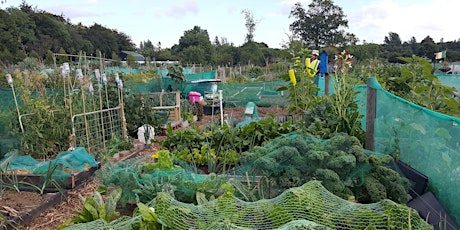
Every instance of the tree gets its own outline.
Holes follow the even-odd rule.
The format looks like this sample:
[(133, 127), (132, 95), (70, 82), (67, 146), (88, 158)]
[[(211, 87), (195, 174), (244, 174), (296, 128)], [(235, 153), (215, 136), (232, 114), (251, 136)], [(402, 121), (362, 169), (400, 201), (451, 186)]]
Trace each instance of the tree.
[(219, 40), (218, 36), (215, 36), (213, 44), (214, 46), (219, 47), (221, 46), (220, 40)]
[(247, 43), (255, 41), (254, 40), (254, 34), (256, 27), (257, 22), (254, 19), (252, 11), (246, 9), (241, 12), (245, 17), (245, 25), (247, 29), (248, 32), (245, 37), (245, 40)]
[(385, 36), (384, 41), (385, 44), (392, 46), (401, 46), (402, 43), (400, 38), (399, 34), (393, 32), (389, 32), (389, 36)]
[(434, 41), (430, 36), (426, 36), (421, 42), (420, 47), (418, 51), (418, 56), (425, 57), (426, 57), (433, 60), (435, 53), (439, 51), (437, 45)]
[(137, 64), (135, 57), (132, 55), (130, 53), (127, 57), (127, 65), (132, 68), (137, 68), (138, 65)]
[[(192, 29), (184, 32), (184, 34), (179, 40), (179, 44), (172, 47), (173, 54), (181, 56), (182, 58), (186, 58), (188, 62), (206, 64), (212, 62), (213, 47), (210, 41), (209, 36), (207, 30), (202, 29), (198, 26), (196, 26)], [(189, 54), (197, 51), (201, 48), (203, 56), (197, 56), (193, 57), (189, 56)], [(186, 52), (188, 53), (184, 55), (184, 52), (188, 47), (196, 47)]]
[(239, 62), (240, 54), (240, 49), (230, 44), (223, 38), (221, 40), (220, 46), (216, 47), (215, 54), (213, 58), (213, 62), (217, 65), (228, 66), (233, 66), (233, 65), (238, 63)]
[(418, 44), (415, 37), (413, 36), (412, 36), (408, 43), (409, 46), (413, 54), (416, 54), (418, 50)]
[(356, 36), (350, 33), (346, 33), (343, 29), (348, 27), (348, 22), (343, 12), (341, 7), (334, 5), (333, 0), (313, 0), (309, 5), (308, 12), (303, 8), (301, 3), (296, 3), (291, 12), (289, 18), (293, 17), (295, 20), (290, 26), (291, 31), (296, 35), (299, 36), (304, 43), (309, 48), (316, 48), (330, 46), (340, 46), (344, 44), (354, 44), (357, 40)]
[(241, 57), (240, 62), (241, 64), (250, 65), (254, 65), (263, 66), (264, 64), (264, 58), (263, 49), (269, 47), (264, 43), (249, 42), (244, 44), (244, 45), (240, 47), (241, 53)]
[[(86, 38), (90, 40), (93, 45), (95, 49), (99, 49), (103, 54), (108, 54), (115, 50), (119, 52), (123, 51), (119, 47), (115, 33), (111, 30), (100, 25), (96, 23), (90, 27), (89, 28), (87, 32), (88, 37)], [(95, 51), (94, 50), (89, 53), (94, 53)]]
[(183, 49), (182, 54), (182, 62), (185, 63), (190, 63), (195, 64), (204, 63), (208, 62), (205, 59), (206, 52), (205, 51), (202, 47), (198, 46), (190, 46)]
[(171, 78), (175, 83), (175, 84), (174, 88), (171, 88), (171, 90), (176, 90), (183, 91), (184, 83), (186, 80), (186, 78), (183, 72), (183, 67), (177, 64), (175, 64), (167, 67), (168, 71), (167, 76), (171, 77)]

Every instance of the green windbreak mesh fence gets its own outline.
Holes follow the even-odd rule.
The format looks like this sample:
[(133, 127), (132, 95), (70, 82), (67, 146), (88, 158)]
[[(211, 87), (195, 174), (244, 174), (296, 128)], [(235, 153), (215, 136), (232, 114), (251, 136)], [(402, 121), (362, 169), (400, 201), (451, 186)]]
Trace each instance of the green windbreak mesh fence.
[(219, 84), (218, 89), (223, 89), (223, 97), (226, 102), (226, 105), (231, 106), (245, 106), (249, 102), (254, 102), (258, 106), (286, 106), (288, 102), (288, 98), (287, 91), (277, 91), (277, 89), (283, 86), (287, 86), (289, 83), (285, 81), (277, 80), (279, 81), (255, 82), (243, 84), (238, 84), (234, 83), (230, 84)]
[[(256, 82), (252, 82), (243, 84), (233, 83), (217, 83), (217, 90), (223, 90), (223, 98), (227, 106), (244, 106), (249, 102), (254, 102), (258, 106), (286, 106), (288, 102), (288, 98), (287, 91), (277, 91), (277, 89), (283, 86), (287, 86), (289, 83), (285, 81), (277, 80), (278, 81)], [(209, 82), (201, 82), (193, 83), (193, 79), (183, 84), (178, 84), (168, 77), (152, 79), (146, 83), (128, 82), (125, 84), (136, 93), (141, 92), (152, 92), (173, 91), (180, 90), (182, 98), (188, 98), (188, 94), (193, 91), (204, 95), (206, 91), (211, 91), (212, 85), (215, 83)], [(194, 80), (210, 79), (214, 79), (214, 72), (206, 72), (208, 73), (188, 75), (186, 77), (197, 78)]]
[(212, 72), (206, 72), (190, 74), (185, 74), (187, 82), (188, 81), (198, 80), (207, 79), (215, 79), (215, 71), (210, 71)]
[(369, 87), (376, 89), (377, 93), (376, 98), (376, 107), (375, 130), (374, 138), (375, 144), (375, 151), (390, 154), (398, 154), (401, 160), (428, 177), (430, 190), (434, 192), (442, 203), (459, 222), (460, 220), (460, 203), (458, 199), (458, 195), (460, 188), (460, 119), (452, 117), (429, 110), (409, 102), (386, 91), (381, 87), (375, 78), (370, 78), (368, 84)]
[(355, 89), (358, 94), (355, 97), (355, 99), (358, 105), (358, 109), (361, 116), (362, 114), (362, 116), (359, 120), (361, 123), (363, 130), (366, 130), (366, 116), (367, 90), (367, 86), (365, 85), (357, 85), (356, 84)]
[(0, 97), (1, 101), (0, 106), (0, 111), (10, 110), (11, 109), (15, 109), (15, 104), (13, 95), (12, 90), (11, 88), (0, 88)]
[[(158, 69), (157, 72), (160, 76), (161, 77), (169, 77), (167, 76), (168, 72), (168, 69)], [(192, 68), (183, 68), (183, 73), (186, 75), (190, 75), (194, 74), (194, 72)]]
[(137, 69), (129, 68), (111, 67), (107, 67), (105, 70), (105, 72), (109, 74), (117, 72), (120, 73), (127, 73), (138, 74), (141, 72)]
[(13, 149), (17, 147), (19, 142), (17, 138), (11, 135), (11, 124), (13, 120), (18, 120), (18, 116), (16, 110), (13, 94), (11, 88), (0, 88), (0, 101), (1, 99), (0, 108), (0, 159), (8, 152)]
[(442, 84), (454, 87), (458, 90), (456, 91), (460, 91), (460, 75), (456, 74), (435, 74), (436, 77), (440, 80)]
[(179, 84), (173, 81), (170, 77), (166, 75), (168, 71), (166, 70), (158, 70), (160, 77), (149, 81), (145, 83), (131, 82), (127, 82), (126, 85), (130, 87), (135, 92), (152, 92), (173, 91), (180, 90), (182, 94), (182, 98), (188, 96), (188, 93), (192, 91), (199, 92), (203, 95), (205, 91), (209, 91), (213, 83), (207, 82), (194, 83), (193, 81), (198, 80), (207, 80), (215, 78), (215, 71), (199, 73), (195, 74), (186, 74), (186, 82)]

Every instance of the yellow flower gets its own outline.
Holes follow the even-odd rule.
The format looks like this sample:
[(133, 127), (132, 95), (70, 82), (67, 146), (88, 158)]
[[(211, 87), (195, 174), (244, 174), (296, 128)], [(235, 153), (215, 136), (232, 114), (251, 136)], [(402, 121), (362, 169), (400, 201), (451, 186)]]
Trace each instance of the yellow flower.
[(156, 153), (151, 155), (151, 158), (156, 159), (160, 158), (159, 157), (159, 153), (157, 151)]
[(203, 132), (203, 135), (208, 136), (209, 136), (210, 133), (208, 132)]

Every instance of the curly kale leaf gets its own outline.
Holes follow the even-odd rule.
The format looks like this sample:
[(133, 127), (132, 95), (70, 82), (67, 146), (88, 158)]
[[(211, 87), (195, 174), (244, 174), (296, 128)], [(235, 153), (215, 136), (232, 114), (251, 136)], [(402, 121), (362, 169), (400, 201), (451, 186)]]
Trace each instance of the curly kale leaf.
[(327, 162), (328, 169), (329, 168), (335, 170), (335, 172), (343, 177), (348, 176), (348, 175), (356, 166), (356, 157), (350, 154), (345, 154), (347, 155), (342, 155), (335, 158), (333, 158)]
[(364, 152), (363, 148), (359, 145), (352, 145), (348, 152), (349, 154), (353, 154), (356, 158), (357, 163), (368, 163), (368, 155)]
[(401, 177), (399, 173), (391, 169), (384, 166), (376, 166), (373, 170), (371, 176), (373, 177), (386, 187), (387, 194), (387, 198), (388, 198), (394, 201), (402, 203), (407, 202), (408, 198), (407, 194), (410, 186), (410, 183), (408, 179), (404, 177)]
[(261, 157), (254, 161), (253, 167), (252, 167), (255, 172), (256, 170), (256, 174), (260, 174), (271, 177), (275, 176), (279, 176), (283, 168), (283, 166), (277, 163), (276, 160), (270, 157)]
[(312, 149), (307, 152), (307, 159), (310, 161), (323, 161), (327, 159), (330, 155), (327, 151), (323, 151), (314, 149)]
[(290, 164), (294, 161), (292, 160), (295, 159), (300, 155), (298, 150), (294, 147), (288, 146), (281, 146), (281, 147), (272, 152), (269, 157), (273, 158), (278, 162), (281, 164), (286, 164), (284, 165)]
[(335, 194), (337, 194), (342, 193), (345, 188), (345, 186), (340, 177), (337, 173), (333, 171), (333, 170), (320, 168), (315, 171), (314, 176), (316, 179), (321, 181), (325, 188), (326, 188), (331, 192)]
[(345, 152), (349, 151), (348, 150), (354, 143), (352, 139), (348, 134), (344, 133), (339, 133), (335, 135), (326, 143), (326, 149), (331, 152), (336, 152), (334, 151), (340, 150)]
[(367, 191), (367, 193), (369, 196), (369, 201), (367, 202), (377, 202), (386, 198), (387, 198), (387, 194), (385, 186), (382, 184), (376, 179), (372, 177), (368, 176), (364, 178), (366, 182), (364, 187)]
[(282, 177), (279, 178), (278, 182), (281, 187), (286, 188), (291, 188), (301, 186), (305, 181), (305, 180), (301, 178), (305, 178), (304, 177), (300, 171), (294, 168), (292, 168), (290, 167), (285, 170)]

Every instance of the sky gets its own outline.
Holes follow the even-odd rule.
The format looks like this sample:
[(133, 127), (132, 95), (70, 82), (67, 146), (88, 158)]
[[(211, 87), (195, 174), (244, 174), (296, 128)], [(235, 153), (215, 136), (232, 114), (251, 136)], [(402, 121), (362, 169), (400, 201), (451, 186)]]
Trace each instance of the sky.
[[(90, 26), (96, 23), (108, 28), (127, 34), (138, 47), (141, 41), (150, 40), (155, 46), (160, 42), (162, 48), (169, 48), (178, 43), (185, 31), (190, 30), (196, 25), (207, 31), (212, 42), (216, 36), (220, 39), (225, 38), (236, 46), (240, 46), (244, 43), (247, 32), (243, 10), (249, 10), (257, 22), (254, 37), (255, 42), (263, 42), (272, 48), (280, 48), (288, 39), (290, 34), (289, 26), (295, 19), (289, 17), (290, 12), (296, 2), (301, 2), (305, 10), (312, 0), (158, 0), (130, 0), (126, 1), (116, 0), (26, 0), (26, 3), (34, 8), (69, 18), (72, 24), (81, 23), (86, 26)], [(398, 33), (402, 41), (409, 41), (412, 36), (419, 42), (429, 35), (436, 42), (445, 41), (452, 41), (460, 39), (460, 25), (457, 14), (460, 7), (460, 1), (456, 0), (333, 0), (334, 4), (342, 8), (348, 22), (348, 26), (345, 30), (356, 35), (360, 41), (359, 45), (364, 42), (382, 44), (385, 37), (391, 32)], [(7, 0), (0, 8), (18, 7), (23, 0)]]

